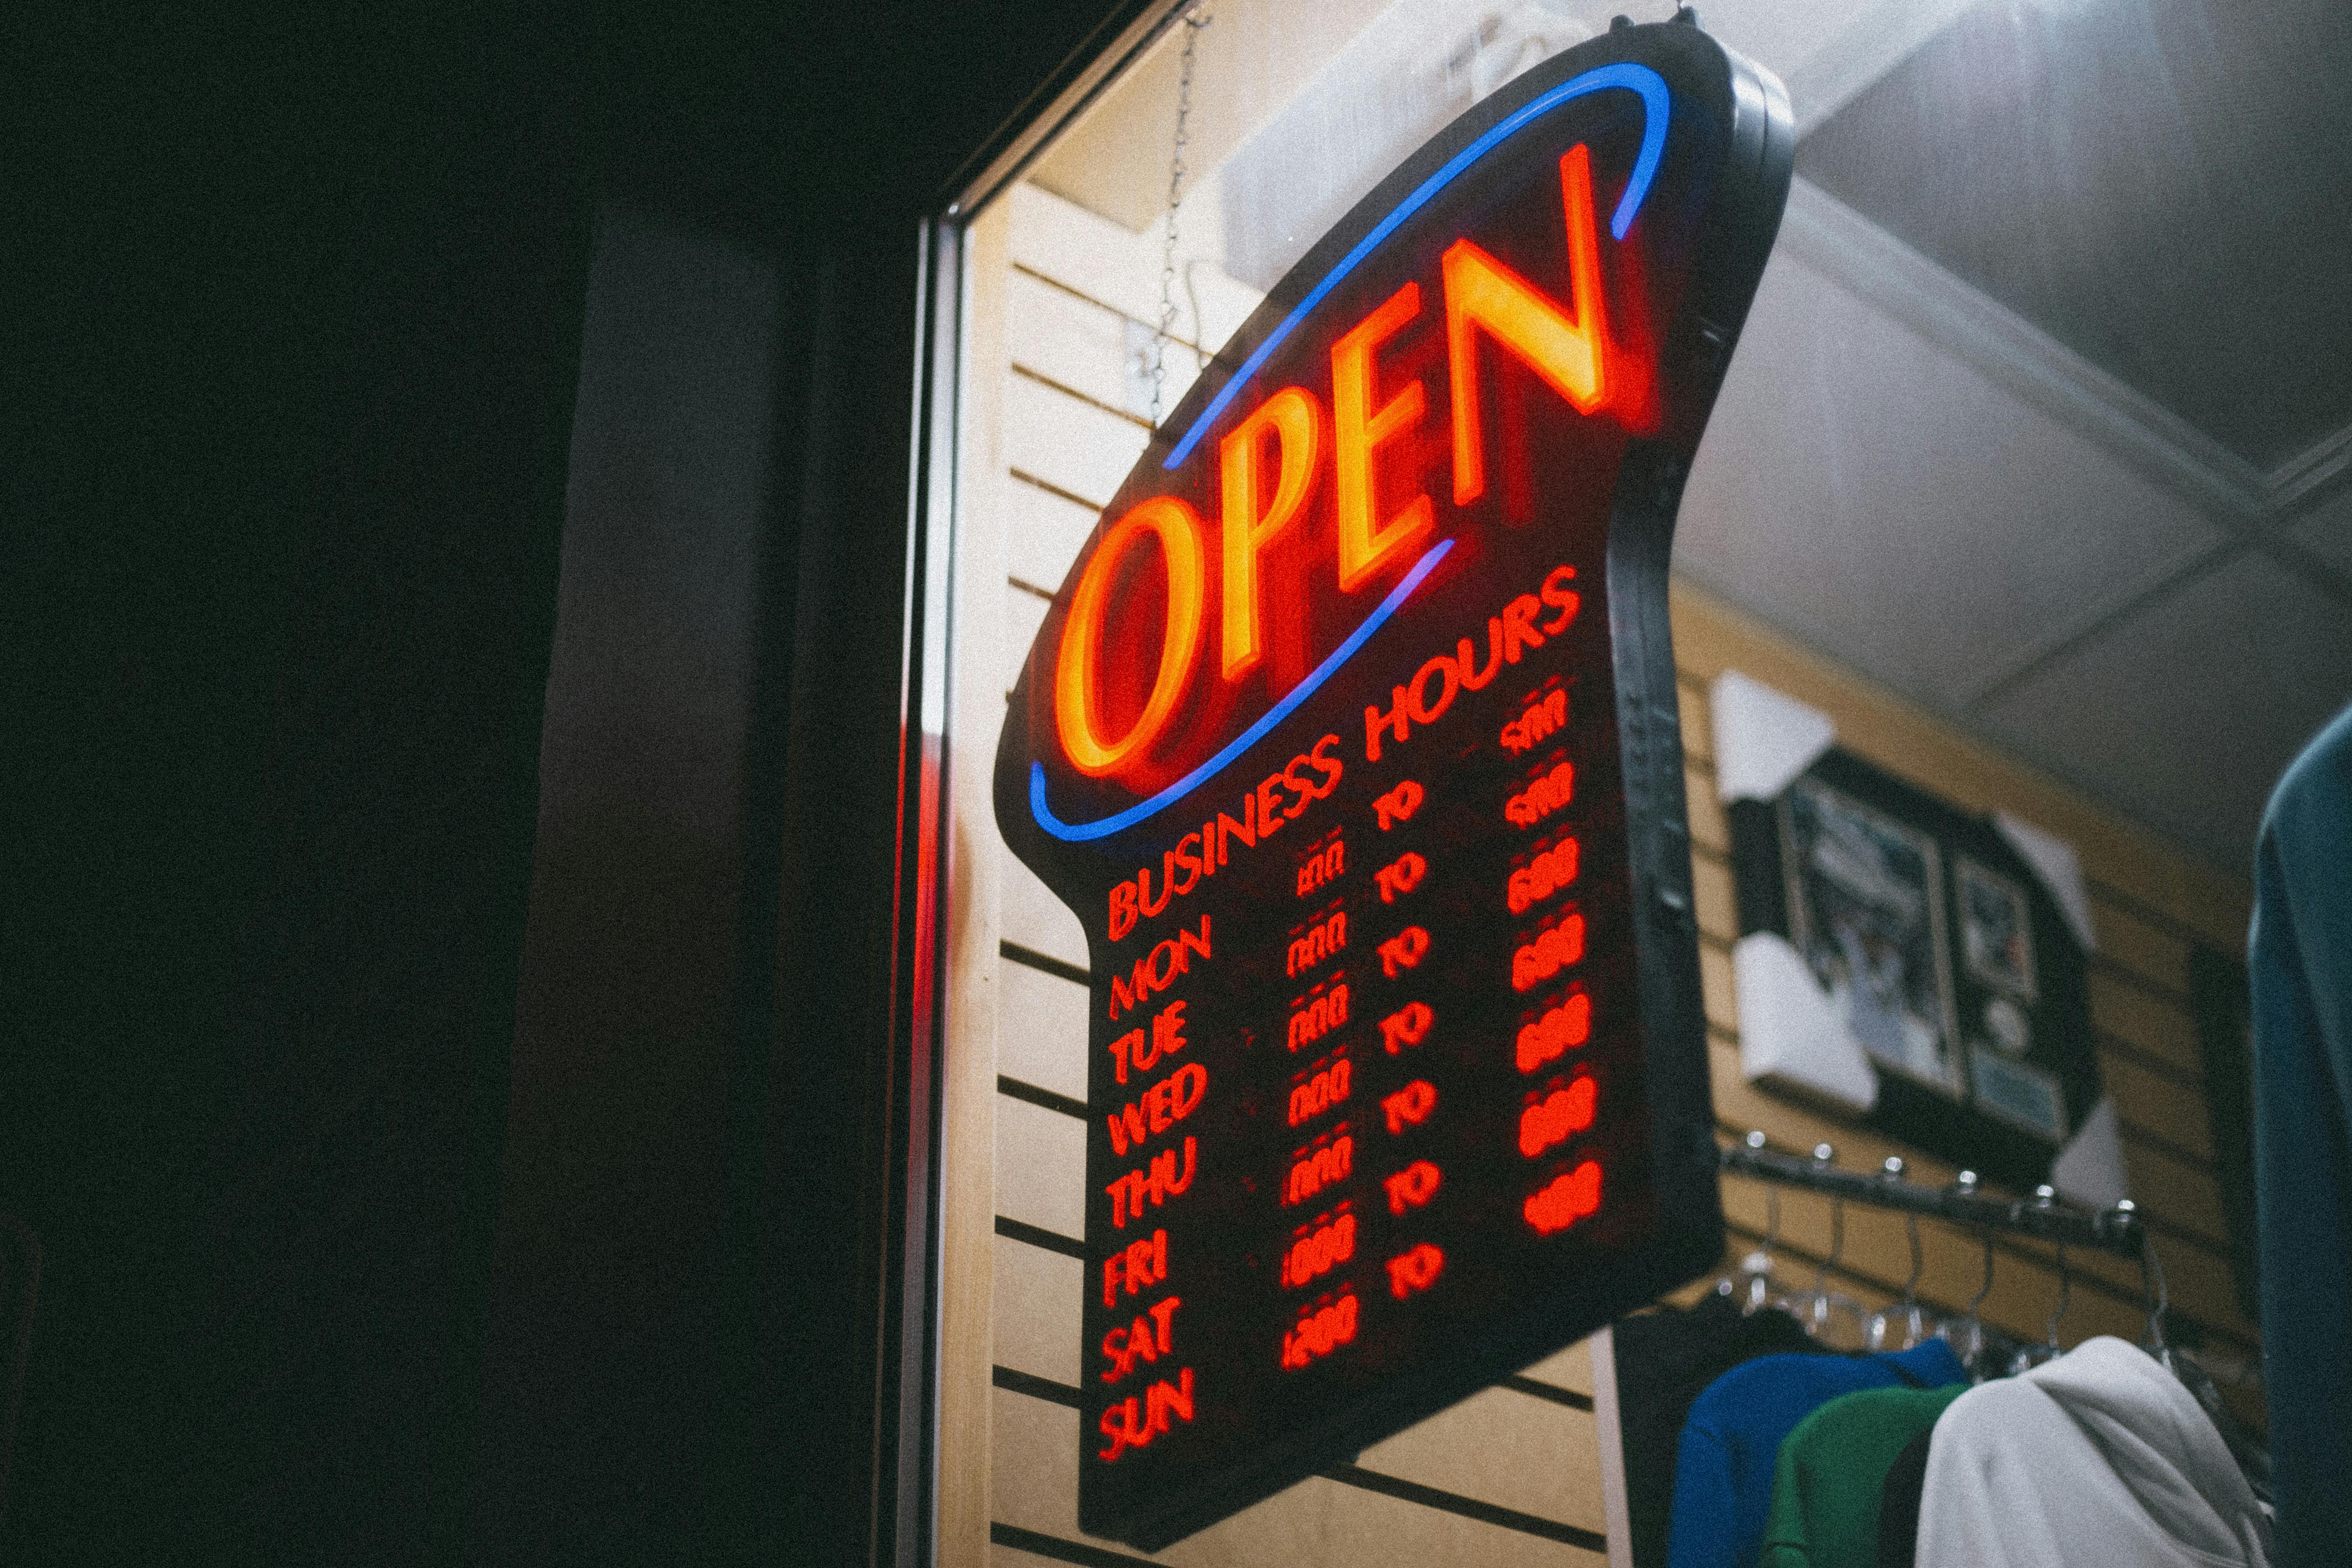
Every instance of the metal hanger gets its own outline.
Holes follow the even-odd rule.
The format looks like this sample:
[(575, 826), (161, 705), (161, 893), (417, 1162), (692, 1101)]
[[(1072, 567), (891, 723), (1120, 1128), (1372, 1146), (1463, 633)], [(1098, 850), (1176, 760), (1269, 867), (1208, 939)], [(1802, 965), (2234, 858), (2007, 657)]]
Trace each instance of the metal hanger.
[[(1764, 1241), (1742, 1258), (1737, 1273), (1718, 1279), (1716, 1289), (1717, 1295), (1732, 1300), (1745, 1315), (1769, 1306), (1785, 1304), (1786, 1298), (1776, 1295), (1777, 1285), (1771, 1277), (1774, 1247), (1778, 1245), (1780, 1220), (1778, 1186), (1766, 1185), (1768, 1225)], [(1767, 1146), (1766, 1135), (1760, 1131), (1749, 1131), (1743, 1141), (1748, 1149), (1760, 1152)]]
[[(1912, 1266), (1899, 1304), (1873, 1312), (1864, 1324), (1864, 1347), (1873, 1352), (1912, 1349), (1927, 1338), (1928, 1331), (1924, 1312), (1917, 1300), (1916, 1289), (1924, 1269), (1924, 1254), (1916, 1214), (1904, 1214)], [(1900, 1156), (1888, 1156), (1882, 1164), (1882, 1178), (1889, 1183), (1903, 1180), (1906, 1165)]]
[[(1828, 1257), (1817, 1268), (1810, 1289), (1796, 1300), (1793, 1310), (1810, 1334), (1825, 1344), (1843, 1350), (1861, 1349), (1865, 1338), (1863, 1305), (1852, 1296), (1828, 1289), (1828, 1275), (1842, 1260), (1843, 1242), (1843, 1197), (1832, 1194), (1831, 1202), (1832, 1241)], [(1811, 1154), (1815, 1168), (1825, 1171), (1834, 1166), (1834, 1146), (1824, 1142), (1816, 1145)]]
[(2142, 1348), (2168, 1369), (2174, 1368), (2174, 1353), (2166, 1342), (2162, 1320), (2168, 1310), (2168, 1295), (2160, 1264), (2145, 1222), (2137, 1220), (2137, 1205), (2128, 1197), (2118, 1202), (2115, 1209), (2129, 1222), (2137, 1222), (2139, 1228), (2139, 1252), (2147, 1331)]
[[(1974, 1382), (1987, 1345), (1987, 1331), (1979, 1311), (1991, 1288), (1994, 1269), (1993, 1234), (1990, 1226), (1981, 1227), (1983, 1267), (1981, 1282), (1961, 1314), (1940, 1321), (1935, 1332), (1953, 1344)], [(1975, 1171), (1964, 1170), (1958, 1173), (1953, 1188), (1965, 1195), (1975, 1196), (1979, 1180)]]
[[(2009, 1372), (2014, 1376), (2060, 1356), (2057, 1327), (2071, 1305), (2071, 1275), (2064, 1239), (2056, 1242), (2055, 1262), (2059, 1277), (2059, 1295), (2056, 1307), (2047, 1321), (2044, 1340), (2040, 1343), (2020, 1347), (2010, 1362)], [(2036, 1187), (2032, 1205), (2045, 1209), (2054, 1205), (2055, 1194), (2053, 1187), (2045, 1184)]]
[(2262, 1436), (2236, 1416), (2222, 1399), (2210, 1373), (2192, 1356), (2168, 1344), (2163, 1321), (2168, 1308), (2168, 1296), (2161, 1266), (2145, 1221), (2138, 1218), (2136, 1204), (2126, 1198), (2116, 1205), (2116, 1213), (2127, 1224), (2137, 1227), (2148, 1335), (2141, 1347), (2172, 1373), (2191, 1394), (2215, 1426), (2257, 1498), (2267, 1504), (2274, 1500), (2271, 1456)]

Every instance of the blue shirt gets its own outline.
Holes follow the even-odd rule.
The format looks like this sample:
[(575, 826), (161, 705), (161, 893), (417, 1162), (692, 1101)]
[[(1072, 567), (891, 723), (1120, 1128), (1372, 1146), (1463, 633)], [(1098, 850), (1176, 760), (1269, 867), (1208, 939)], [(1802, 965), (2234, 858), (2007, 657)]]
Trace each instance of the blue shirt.
[(2268, 805), (2257, 845), (2255, 911), (2250, 944), (2255, 1097), (2255, 1163), (2260, 1301), (2276, 1497), (2276, 1562), (2291, 1565), (2337, 1562), (2352, 1534), (2352, 1299), (2346, 1283), (2352, 1274), (2352, 709), (2329, 724), (2288, 770)]
[(1752, 1568), (1759, 1556), (1780, 1445), (1812, 1410), (1845, 1394), (1906, 1384), (1935, 1388), (1962, 1382), (1966, 1373), (1948, 1343), (1932, 1338), (1909, 1351), (1859, 1358), (1801, 1354), (1769, 1355), (1736, 1367), (1711, 1384), (1694, 1404), (1679, 1439), (1669, 1541), (1668, 1568)]

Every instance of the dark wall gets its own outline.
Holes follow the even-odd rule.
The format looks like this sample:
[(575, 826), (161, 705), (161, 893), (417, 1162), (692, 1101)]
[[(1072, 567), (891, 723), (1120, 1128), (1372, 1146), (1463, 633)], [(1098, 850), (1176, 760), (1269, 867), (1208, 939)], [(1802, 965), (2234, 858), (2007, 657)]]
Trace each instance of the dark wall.
[[(921, 1139), (923, 1082), (908, 1030), (914, 910), (900, 900), (913, 803), (900, 732), (922, 219), (963, 162), (1106, 20), (1095, 4), (957, 13), (926, 6), (798, 14), (771, 27), (639, 22), (616, 26), (614, 47), (647, 62), (613, 98), (588, 311), (532, 890), (484, 1372), (472, 1549), (494, 1562), (891, 1562), (889, 1519), (924, 1500), (899, 1460), (925, 1435), (899, 1429), (908, 1141)], [(769, 389), (762, 446), (735, 418), (756, 383)]]
[(269, 25), (230, 12), (117, 31), (11, 25), (7, 289), (6, 619), (10, 638), (5, 1039), (0, 1045), (0, 1205), (39, 1232), (47, 1262), (1, 1558), (20, 1563), (415, 1561), (456, 1518), (470, 1324), (480, 1319), (481, 1191), (495, 1160), (520, 935), (588, 221), (583, 39), (543, 26), (454, 14), (433, 26)]
[(0, 1207), (39, 1231), (47, 1264), (0, 1562), (101, 1563), (865, 1561), (891, 1507), (899, 1144), (908, 1137), (898, 723), (919, 217), (947, 178), (1101, 20), (1102, 0), (1000, 8), (620, 5), (551, 11), (20, 26), (12, 36), (0, 351), (7, 745), (0, 747)]
[(776, 267), (708, 231), (616, 202), (602, 210), (589, 279), (553, 655), (541, 738), (538, 833), (517, 1025), (481, 1442), (477, 1545), (486, 1561), (596, 1559), (626, 1536), (677, 1545), (708, 1510), (718, 1435), (711, 1410), (672, 1396), (688, 1387), (709, 1398), (730, 1329), (720, 1294), (733, 1099), (746, 981), (761, 970), (760, 920), (746, 908), (750, 742), (757, 696), (781, 303)]

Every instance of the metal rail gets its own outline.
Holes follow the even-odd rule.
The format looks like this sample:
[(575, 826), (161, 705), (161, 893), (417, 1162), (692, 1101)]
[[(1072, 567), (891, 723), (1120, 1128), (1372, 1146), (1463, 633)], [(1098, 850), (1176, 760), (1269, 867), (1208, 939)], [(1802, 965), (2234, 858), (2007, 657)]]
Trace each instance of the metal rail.
[(1721, 1169), (1772, 1183), (1820, 1192), (1849, 1202), (1929, 1215), (1972, 1227), (2025, 1235), (2069, 1246), (2096, 1247), (2137, 1261), (2143, 1258), (2146, 1226), (2129, 1199), (2110, 1209), (2089, 1211), (2061, 1205), (2046, 1185), (2026, 1199), (2004, 1199), (1981, 1192), (1975, 1173), (1963, 1171), (1950, 1187), (1931, 1187), (1905, 1179), (1902, 1161), (1891, 1157), (1878, 1173), (1866, 1173), (1836, 1168), (1829, 1145), (1821, 1145), (1811, 1159), (1769, 1150), (1762, 1132), (1750, 1132), (1742, 1142), (1720, 1149)]

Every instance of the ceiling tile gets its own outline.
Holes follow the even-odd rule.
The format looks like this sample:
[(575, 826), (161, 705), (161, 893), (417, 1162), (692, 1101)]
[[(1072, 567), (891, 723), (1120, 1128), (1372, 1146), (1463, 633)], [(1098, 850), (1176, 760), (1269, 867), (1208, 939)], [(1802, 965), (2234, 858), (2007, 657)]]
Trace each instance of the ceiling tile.
[(2288, 533), (2294, 541), (2348, 575), (2352, 577), (2352, 486), (2345, 486), (2309, 514), (2289, 525)]
[(2277, 778), (2311, 735), (2352, 699), (2352, 619), (2339, 604), (2263, 555), (2247, 552), (2163, 596), (1980, 710), (1985, 727), (2221, 867), (2245, 874), (2262, 810)]
[(1690, 479), (1676, 542), (1676, 567), (1818, 647), (1936, 707), (1956, 709), (2000, 677), (2152, 589), (2221, 540), (2194, 510), (1859, 298), (1783, 253), (1769, 267)]
[(2352, 10), (2340, 0), (2069, 0), (2065, 4), (1985, 0), (1866, 89), (1804, 140), (1798, 164), (1808, 179), (2263, 470), (2287, 461), (2352, 421), (2352, 291), (2344, 287), (2344, 257), (2352, 245), (2352, 139), (2344, 135), (2345, 80), (2352, 69)]

